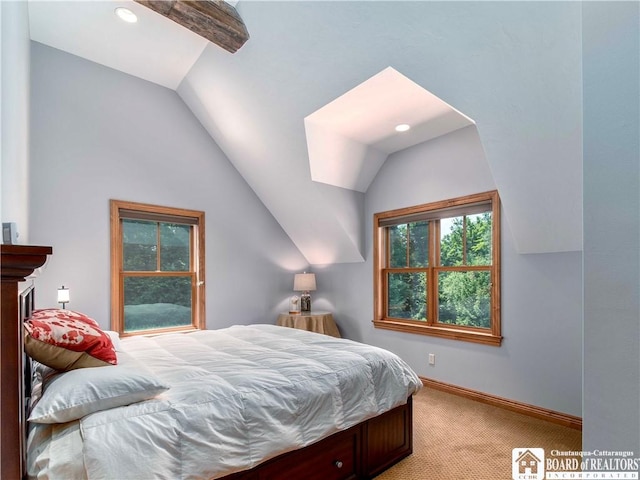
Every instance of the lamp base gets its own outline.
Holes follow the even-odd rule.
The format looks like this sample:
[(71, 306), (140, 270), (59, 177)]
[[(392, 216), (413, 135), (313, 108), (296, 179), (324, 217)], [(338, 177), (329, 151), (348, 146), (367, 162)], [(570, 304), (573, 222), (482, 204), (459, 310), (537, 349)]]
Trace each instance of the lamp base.
[(301, 309), (302, 312), (310, 312), (311, 308), (311, 298), (308, 292), (304, 292), (300, 297)]

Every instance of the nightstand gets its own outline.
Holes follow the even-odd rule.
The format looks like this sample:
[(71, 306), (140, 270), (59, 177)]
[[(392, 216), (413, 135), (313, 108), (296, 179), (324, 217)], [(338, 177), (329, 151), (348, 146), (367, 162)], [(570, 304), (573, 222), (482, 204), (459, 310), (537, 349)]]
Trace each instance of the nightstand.
[(278, 316), (277, 325), (287, 327), (300, 329), (328, 335), (339, 338), (341, 338), (340, 333), (331, 313), (324, 311), (313, 311), (309, 312), (304, 312), (297, 314), (282, 313)]

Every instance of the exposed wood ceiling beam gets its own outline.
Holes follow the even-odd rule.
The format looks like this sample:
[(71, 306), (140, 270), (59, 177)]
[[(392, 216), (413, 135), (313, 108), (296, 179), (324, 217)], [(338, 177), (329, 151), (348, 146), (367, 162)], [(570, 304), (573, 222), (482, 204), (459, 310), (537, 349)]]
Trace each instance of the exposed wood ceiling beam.
[(248, 40), (249, 35), (244, 23), (234, 7), (221, 0), (134, 0), (137, 2), (157, 12), (230, 52), (235, 53)]

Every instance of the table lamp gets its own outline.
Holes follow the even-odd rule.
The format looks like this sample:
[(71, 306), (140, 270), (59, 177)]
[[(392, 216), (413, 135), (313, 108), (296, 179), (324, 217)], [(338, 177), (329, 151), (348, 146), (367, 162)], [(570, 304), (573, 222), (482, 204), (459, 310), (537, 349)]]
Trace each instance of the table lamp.
[(311, 309), (311, 298), (309, 292), (316, 290), (316, 283), (315, 274), (305, 272), (301, 274), (295, 274), (294, 281), (294, 291), (299, 291), (303, 292), (300, 298), (301, 308), (301, 312), (309, 312)]

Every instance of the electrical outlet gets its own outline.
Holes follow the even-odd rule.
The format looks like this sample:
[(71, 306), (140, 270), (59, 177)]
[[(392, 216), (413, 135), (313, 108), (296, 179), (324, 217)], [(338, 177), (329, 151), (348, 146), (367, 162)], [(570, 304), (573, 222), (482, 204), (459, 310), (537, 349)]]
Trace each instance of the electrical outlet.
[(429, 358), (428, 359), (429, 365), (435, 366), (435, 354), (429, 354)]

